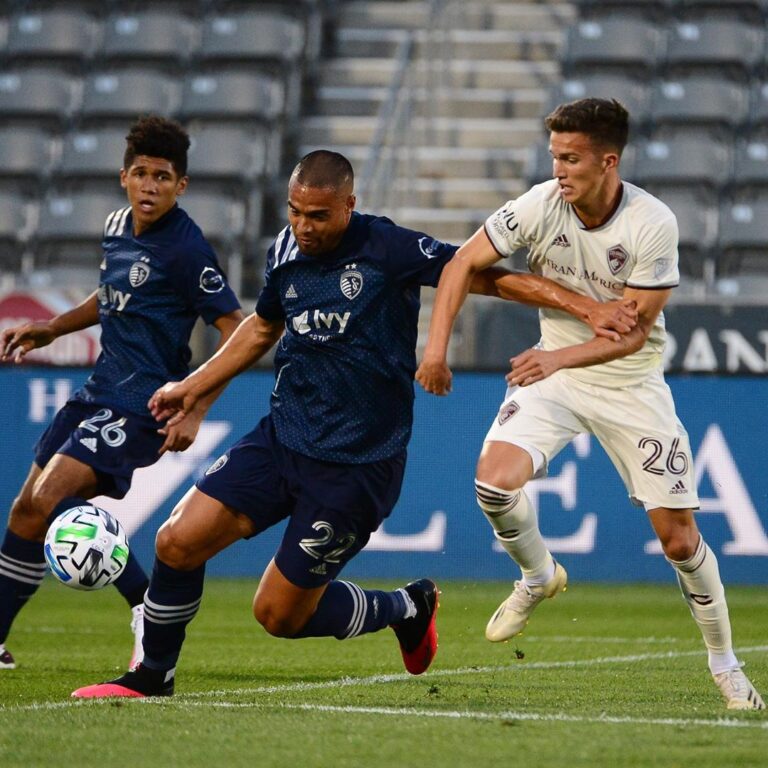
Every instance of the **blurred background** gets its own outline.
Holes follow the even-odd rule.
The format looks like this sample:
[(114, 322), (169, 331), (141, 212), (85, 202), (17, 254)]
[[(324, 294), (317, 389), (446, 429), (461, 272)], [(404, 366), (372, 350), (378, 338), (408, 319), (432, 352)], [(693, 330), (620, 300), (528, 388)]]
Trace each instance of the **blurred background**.
[[(300, 155), (319, 147), (341, 150), (356, 167), (359, 209), (388, 215), (398, 223), (460, 244), (499, 206), (552, 174), (542, 119), (556, 104), (590, 95), (619, 98), (632, 113), (630, 144), (622, 161), (622, 175), (667, 201), (679, 219), (682, 281), (665, 313), (670, 336), (666, 360), (681, 417), (691, 432), (711, 538), (724, 558), (726, 575), (749, 582), (766, 580), (768, 483), (764, 470), (768, 353), (768, 0), (292, 0), (288, 2), (133, 0), (6, 0), (0, 3), (0, 327), (52, 316), (96, 289), (103, 219), (126, 200), (117, 180), (128, 126), (141, 114), (156, 113), (180, 119), (192, 135), (189, 193), (180, 200), (213, 244), (246, 311), (252, 311), (261, 284), (267, 246), (285, 223), (286, 179)], [(371, 543), (388, 575), (407, 569), (380, 553), (405, 552), (444, 560), (446, 552), (465, 551), (468, 574), (477, 574), (477, 546), (491, 552), (490, 536), (476, 511), (467, 530), (473, 462), (501, 394), (507, 359), (538, 339), (536, 312), (510, 303), (478, 299), (467, 302), (449, 349), (453, 367), (467, 372), (463, 394), (437, 404), (417, 392), (417, 431), (402, 505), (409, 511)], [(602, 530), (626, 536), (628, 518), (640, 526), (624, 544), (639, 556), (625, 576), (667, 578), (667, 571), (608, 463), (585, 439), (566, 451), (540, 493), (546, 493), (552, 549), (578, 557), (599, 551), (584, 564), (584, 574), (615, 579), (617, 552), (602, 548)], [(29, 446), (99, 354), (98, 331), (71, 335), (29, 356), (30, 364), (68, 367), (0, 369), (1, 401), (12, 404), (2, 439), (0, 505), (8, 505), (30, 459)], [(122, 505), (142, 546), (151, 552), (152, 534), (192, 475), (244, 430), (256, 390), (266, 410), (270, 376), (265, 370), (252, 389), (237, 386), (222, 399), (195, 452), (165, 457)], [(197, 362), (210, 354), (212, 338), (200, 327), (193, 343)], [(432, 294), (424, 291), (420, 343), (426, 340)], [(440, 460), (435, 462), (434, 434), (441, 436)], [(525, 253), (511, 260), (524, 270)]]

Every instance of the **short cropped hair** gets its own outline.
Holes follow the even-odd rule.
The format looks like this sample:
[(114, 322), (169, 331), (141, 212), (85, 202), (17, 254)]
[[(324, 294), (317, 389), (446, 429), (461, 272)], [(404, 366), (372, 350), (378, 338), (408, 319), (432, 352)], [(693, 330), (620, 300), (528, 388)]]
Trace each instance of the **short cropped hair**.
[(580, 133), (587, 135), (595, 145), (612, 148), (621, 154), (627, 142), (629, 130), (629, 114), (626, 108), (616, 99), (586, 98), (559, 105), (545, 119), (545, 127), (549, 132)]
[(190, 139), (184, 128), (175, 121), (157, 116), (141, 117), (130, 129), (130, 133), (126, 137), (127, 146), (124, 154), (123, 167), (127, 170), (133, 163), (136, 156), (141, 155), (165, 159), (169, 161), (180, 178), (187, 175), (187, 154), (190, 144)]
[(348, 159), (339, 153), (327, 150), (315, 150), (302, 157), (292, 172), (291, 179), (305, 186), (315, 188), (331, 188), (341, 192), (351, 193), (354, 185), (354, 172), (351, 164)]

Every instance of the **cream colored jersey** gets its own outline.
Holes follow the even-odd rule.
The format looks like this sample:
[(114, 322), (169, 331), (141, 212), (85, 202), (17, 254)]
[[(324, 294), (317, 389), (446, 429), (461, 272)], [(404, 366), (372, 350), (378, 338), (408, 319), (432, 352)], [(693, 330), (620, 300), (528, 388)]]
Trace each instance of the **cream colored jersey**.
[[(484, 230), (501, 256), (508, 257), (521, 248), (528, 247), (528, 266), (533, 273), (549, 278), (570, 289), (599, 301), (620, 300), (626, 287), (642, 289), (662, 289), (676, 286), (679, 282), (678, 259), (678, 229), (675, 216), (664, 203), (638, 187), (624, 181), (621, 202), (612, 217), (600, 227), (587, 230), (570, 205), (562, 200), (556, 179), (535, 186), (515, 200), (509, 201), (487, 219)], [(643, 379), (661, 366), (666, 336), (663, 313), (660, 314), (643, 347), (633, 354), (605, 363), (583, 368), (567, 369), (566, 373), (584, 382), (613, 387), (623, 387)], [(585, 342), (593, 338), (593, 332), (586, 324), (560, 310), (540, 309), (542, 349), (553, 350)]]

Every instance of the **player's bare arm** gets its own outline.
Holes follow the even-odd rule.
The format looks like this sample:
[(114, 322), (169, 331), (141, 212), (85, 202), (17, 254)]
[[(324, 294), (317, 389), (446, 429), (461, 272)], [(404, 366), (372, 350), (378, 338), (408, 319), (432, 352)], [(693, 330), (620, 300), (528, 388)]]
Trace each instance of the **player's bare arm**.
[[(201, 423), (209, 409), (224, 388), (220, 387), (199, 400), (192, 409), (181, 418), (170, 421), (157, 431), (166, 437), (165, 441), (159, 450), (159, 454), (169, 451), (177, 452), (186, 450), (195, 440)], [(240, 309), (215, 319), (213, 324), (219, 332), (219, 338), (216, 351), (222, 348), (245, 317)]]
[(34, 349), (46, 346), (57, 338), (98, 324), (99, 320), (97, 291), (95, 291), (77, 306), (47, 321), (27, 323), (4, 330), (0, 338), (0, 348), (2, 352), (2, 360), (19, 363), (27, 353)]
[(637, 302), (638, 321), (635, 327), (617, 341), (601, 337), (596, 337), (587, 342), (551, 351), (536, 349), (530, 349), (510, 359), (511, 370), (506, 377), (508, 384), (513, 385), (527, 386), (543, 379), (560, 369), (586, 367), (625, 357), (641, 349), (648, 337), (657, 317), (667, 302), (672, 289), (653, 290), (626, 288), (624, 298)]
[(233, 378), (256, 362), (275, 344), (282, 334), (284, 327), (282, 322), (269, 321), (254, 313), (240, 324), (219, 351), (181, 382), (169, 382), (155, 392), (149, 400), (148, 406), (153, 416), (159, 421), (169, 419), (175, 423), (192, 410), (200, 399), (224, 386)]

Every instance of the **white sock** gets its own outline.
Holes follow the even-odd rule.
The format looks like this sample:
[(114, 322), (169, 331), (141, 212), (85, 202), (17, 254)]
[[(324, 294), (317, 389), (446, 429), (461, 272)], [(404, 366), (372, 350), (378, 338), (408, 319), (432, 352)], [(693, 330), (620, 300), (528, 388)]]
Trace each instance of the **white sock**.
[(399, 588), (401, 589), (395, 590), (403, 597), (406, 607), (406, 613), (403, 619), (408, 619), (414, 617), (417, 613), (417, 609), (413, 600), (408, 593), (404, 588)]
[(545, 584), (553, 577), (555, 570), (554, 560), (547, 549), (538, 527), (536, 512), (523, 489), (508, 491), (476, 480), (475, 484), (478, 504), (493, 528), (495, 537), (510, 556), (521, 568), (524, 582), (531, 587)]
[(709, 653), (709, 661), (710, 671), (714, 674), (738, 667), (739, 663), (735, 656), (732, 645), (731, 628), (723, 584), (720, 578), (717, 558), (701, 537), (695, 552), (690, 559), (681, 562), (668, 560), (675, 570), (680, 587), (694, 619), (700, 630)]

